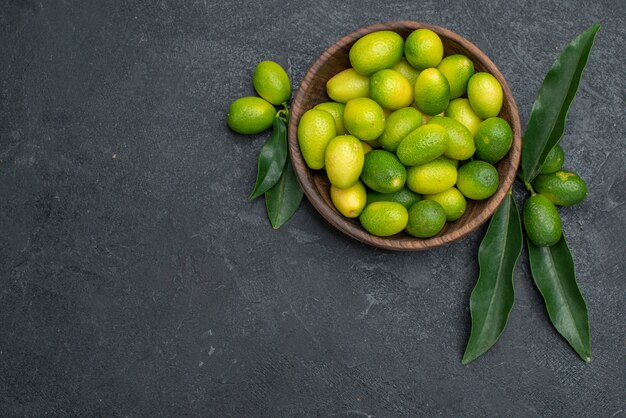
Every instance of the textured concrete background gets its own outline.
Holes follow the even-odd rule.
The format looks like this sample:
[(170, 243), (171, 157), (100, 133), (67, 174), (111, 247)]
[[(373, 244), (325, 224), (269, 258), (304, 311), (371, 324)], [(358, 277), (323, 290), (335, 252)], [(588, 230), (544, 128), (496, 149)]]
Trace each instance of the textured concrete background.
[[(464, 1), (308, 2), (286, 1), (231, 2), (193, 1), (5, 1), (0, 11), (0, 415), (5, 416), (409, 416), (626, 416), (626, 335), (624, 271), (626, 267), (626, 147), (625, 38), (626, 3), (569, 1), (485, 2)], [(484, 229), (453, 245), (430, 252), (397, 254), (366, 247), (332, 230), (306, 201), (288, 224), (278, 231), (271, 230), (262, 200), (246, 201), (256, 173), (256, 157), (266, 135), (250, 138), (232, 134), (224, 121), (230, 101), (253, 92), (250, 79), (254, 64), (263, 59), (277, 60), (288, 69), (295, 87), (315, 58), (333, 41), (361, 26), (393, 19), (419, 20), (445, 26), (469, 38), (489, 55), (511, 83), (524, 125), (543, 76), (561, 49), (590, 23), (603, 23), (563, 138), (567, 167), (580, 173), (589, 185), (589, 196), (581, 206), (560, 210), (575, 258), (580, 284), (589, 306), (594, 361), (585, 365), (551, 327), (538, 291), (533, 286), (524, 252), (516, 272), (516, 305), (500, 342), (488, 354), (466, 367), (459, 362), (469, 333), (468, 297), (477, 276), (476, 251)]]

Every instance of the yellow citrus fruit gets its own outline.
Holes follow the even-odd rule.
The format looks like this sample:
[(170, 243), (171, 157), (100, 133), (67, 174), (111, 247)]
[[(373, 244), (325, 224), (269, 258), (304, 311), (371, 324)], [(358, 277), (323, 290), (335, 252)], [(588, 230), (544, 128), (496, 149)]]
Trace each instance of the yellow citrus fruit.
[(493, 195), (496, 191), (499, 185), (499, 175), (494, 166), (486, 162), (478, 160), (474, 160), (465, 164), (458, 169), (458, 177), (456, 185), (460, 192), (466, 197), (475, 200), (483, 200)]
[(274, 105), (279, 105), (288, 101), (291, 95), (291, 86), (289, 78), (286, 72), (278, 63), (271, 61), (262, 61), (256, 65), (252, 78), (253, 85), (258, 94), (263, 98)]
[(274, 106), (264, 99), (254, 96), (240, 98), (231, 103), (227, 117), (228, 126), (234, 131), (241, 134), (257, 134), (267, 129), (272, 125), (276, 112)]
[(331, 184), (338, 188), (345, 189), (353, 186), (359, 178), (364, 164), (364, 155), (363, 148), (360, 141), (352, 135), (342, 135), (334, 137), (328, 144), (325, 151), (325, 164), (327, 175)]
[(356, 98), (347, 102), (344, 111), (344, 126), (349, 133), (364, 141), (370, 141), (376, 139), (382, 134), (385, 124), (385, 117), (382, 108), (374, 100), (367, 98)]
[(467, 98), (458, 98), (453, 100), (452, 100), (445, 111), (445, 116), (450, 117), (461, 123), (475, 136), (476, 131), (482, 120), (472, 109)]
[(497, 116), (500, 112), (503, 101), (503, 91), (501, 86), (497, 79), (491, 74), (484, 72), (477, 72), (469, 79), (467, 87), (467, 94), (471, 107), (478, 116), (483, 119)]
[(366, 204), (367, 200), (367, 196), (365, 188), (361, 182), (357, 180), (357, 182), (352, 186), (346, 189), (341, 189), (331, 185), (330, 192), (332, 202), (336, 209), (344, 216), (350, 218), (355, 218), (360, 215)]
[(314, 109), (322, 110), (327, 112), (331, 114), (335, 121), (337, 135), (342, 135), (347, 133), (343, 124), (343, 115), (345, 106), (343, 103), (333, 102), (325, 102), (319, 104), (314, 107)]
[(324, 167), (325, 151), (328, 144), (336, 135), (336, 127), (334, 118), (330, 113), (317, 109), (310, 109), (303, 114), (299, 122), (297, 132), (300, 149), (307, 166), (313, 169), (320, 169)]
[(356, 98), (369, 96), (369, 77), (359, 74), (352, 68), (348, 68), (335, 75), (327, 81), (326, 87), (328, 96), (335, 102), (345, 103), (350, 100)]
[(419, 75), (420, 71), (411, 66), (406, 59), (406, 58), (402, 57), (391, 69), (396, 71), (403, 75), (410, 82), (412, 86), (414, 85), (416, 80)]
[(507, 121), (498, 117), (492, 117), (483, 121), (479, 126), (475, 135), (476, 151), (476, 158), (492, 164), (496, 163), (506, 155), (512, 145), (513, 135), (511, 128)]
[(419, 111), (412, 107), (407, 107), (395, 111), (387, 117), (383, 132), (378, 139), (382, 147), (388, 151), (395, 152), (399, 144), (407, 135), (422, 125), (422, 116)]
[(422, 196), (426, 200), (433, 200), (441, 205), (445, 212), (446, 220), (451, 222), (460, 218), (465, 212), (467, 203), (465, 198), (461, 192), (453, 187), (436, 194)]
[(405, 56), (410, 65), (419, 70), (437, 66), (441, 62), (443, 55), (443, 44), (439, 36), (434, 32), (428, 29), (417, 29), (408, 36), (404, 45), (404, 50)]
[(400, 203), (389, 201), (376, 201), (367, 205), (360, 215), (359, 219), (363, 227), (370, 233), (377, 236), (389, 236), (394, 235), (402, 231), (408, 223), (408, 213), (406, 208)]
[(424, 125), (419, 127), (407, 135), (399, 144), (396, 153), (403, 165), (410, 166), (417, 166), (429, 162), (442, 155), (448, 147), (448, 135), (446, 129), (440, 125)]
[(474, 64), (469, 58), (461, 54), (456, 54), (445, 57), (437, 67), (444, 75), (448, 81), (450, 86), (450, 95), (451, 99), (457, 98), (465, 94), (470, 77), (474, 74)]
[(415, 103), (417, 104), (418, 109), (427, 114), (432, 116), (438, 114), (447, 108), (450, 100), (450, 88), (447, 79), (440, 71), (435, 68), (427, 68), (420, 73), (415, 83), (414, 90)]
[(459, 122), (449, 117), (439, 116), (434, 116), (428, 123), (442, 126), (447, 130), (448, 136), (448, 146), (444, 154), (447, 157), (456, 160), (465, 160), (471, 157), (474, 153), (476, 149), (473, 136), (465, 126)]
[(383, 69), (373, 74), (370, 78), (370, 97), (385, 109), (394, 110), (409, 106), (414, 101), (414, 92), (410, 82), (400, 73), (391, 69)]
[(411, 206), (408, 212), (408, 221), (405, 230), (410, 235), (420, 238), (428, 238), (437, 235), (444, 227), (446, 220), (446, 216), (444, 208), (437, 202), (433, 200), (421, 200)]
[(452, 187), (457, 181), (457, 170), (451, 163), (441, 160), (436, 160), (422, 165), (408, 168), (406, 184), (409, 189), (417, 193), (429, 195), (439, 193)]
[(382, 69), (390, 68), (398, 62), (402, 56), (403, 50), (404, 40), (398, 33), (391, 31), (378, 31), (367, 34), (356, 41), (351, 48), (349, 52), (349, 57), (351, 65), (358, 73), (368, 76)]
[(364, 141), (361, 141), (362, 146), (363, 148), (364, 154), (366, 154), (373, 150), (373, 147), (368, 143)]

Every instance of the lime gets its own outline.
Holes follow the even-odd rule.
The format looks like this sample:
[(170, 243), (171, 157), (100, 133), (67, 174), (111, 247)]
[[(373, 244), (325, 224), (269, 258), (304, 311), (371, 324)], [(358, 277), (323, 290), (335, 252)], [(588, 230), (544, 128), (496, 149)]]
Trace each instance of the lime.
[(351, 134), (362, 140), (367, 141), (373, 140), (379, 137), (384, 130), (385, 122), (385, 117), (382, 109), (374, 100), (367, 98), (358, 98), (347, 101), (344, 111), (344, 125), (347, 131)]
[(438, 70), (442, 72), (448, 81), (450, 86), (450, 95), (451, 99), (457, 98), (465, 94), (468, 81), (474, 73), (474, 66), (472, 61), (464, 55), (460, 54), (456, 54), (445, 57), (437, 67)]
[(276, 112), (274, 106), (264, 99), (254, 96), (237, 98), (230, 106), (227, 118), (228, 126), (234, 131), (241, 134), (257, 134), (267, 129), (272, 125)]
[(433, 200), (423, 200), (412, 205), (408, 211), (408, 221), (405, 229), (408, 234), (420, 238), (428, 238), (437, 235), (444, 227), (446, 220), (446, 215), (443, 207), (437, 202)]
[(345, 103), (351, 99), (369, 96), (369, 77), (359, 74), (352, 68), (348, 68), (335, 75), (327, 81), (326, 86), (328, 96), (335, 102)]
[(448, 135), (446, 129), (438, 125), (424, 125), (419, 127), (407, 135), (399, 144), (396, 153), (402, 164), (409, 166), (415, 166), (426, 163), (433, 160), (443, 154), (446, 150), (448, 146)]
[(473, 110), (470, 105), (468, 98), (456, 98), (458, 99), (451, 100), (445, 112), (445, 116), (450, 117), (461, 123), (474, 135), (475, 135), (477, 129), (482, 120)]
[(253, 85), (258, 94), (263, 98), (274, 105), (280, 105), (288, 101), (291, 95), (291, 86), (289, 78), (286, 72), (278, 63), (271, 61), (262, 61), (256, 65), (252, 78)]
[(314, 169), (320, 169), (324, 167), (325, 151), (328, 144), (336, 135), (336, 128), (335, 121), (330, 113), (317, 109), (310, 109), (303, 114), (299, 122), (297, 131), (299, 146), (303, 157), (308, 167)]
[(398, 62), (402, 56), (404, 41), (398, 33), (391, 31), (378, 31), (367, 34), (356, 41), (351, 48), (349, 52), (349, 57), (351, 65), (358, 73), (368, 76), (382, 69), (390, 68)]
[(497, 162), (505, 156), (512, 145), (513, 135), (511, 128), (507, 121), (498, 117), (492, 117), (483, 121), (479, 126), (475, 134), (476, 158), (493, 164)]
[(325, 153), (325, 164), (327, 175), (331, 184), (338, 188), (345, 189), (354, 185), (358, 180), (362, 170), (364, 162), (364, 155), (363, 148), (360, 141), (352, 135), (342, 135), (334, 137), (327, 145)]
[(427, 68), (421, 72), (416, 81), (414, 88), (415, 102), (419, 110), (429, 115), (436, 115), (444, 111), (448, 106), (450, 99), (450, 88), (447, 79), (440, 71), (435, 68)]
[(497, 79), (491, 74), (484, 72), (477, 72), (469, 79), (467, 87), (467, 95), (471, 106), (475, 113), (481, 118), (495, 117), (499, 114), (502, 106), (503, 98), (503, 91), (501, 86)]
[(363, 227), (370, 233), (377, 236), (390, 236), (401, 232), (407, 224), (408, 218), (407, 209), (400, 203), (385, 201), (379, 201), (368, 204), (362, 212), (359, 219)]
[(458, 177), (456, 185), (459, 190), (465, 197), (476, 200), (480, 200), (485, 199), (493, 195), (496, 191), (499, 185), (499, 175), (496, 169), (490, 164), (483, 161), (475, 160), (465, 164), (458, 169)]
[(526, 232), (528, 239), (537, 246), (550, 246), (555, 244), (560, 240), (562, 233), (562, 227), (560, 218), (557, 210), (553, 203), (545, 196), (541, 194), (537, 194), (528, 198), (524, 204), (523, 219)]
[(404, 186), (406, 179), (406, 170), (395, 155), (389, 151), (381, 150), (374, 150), (366, 155), (363, 168), (361, 175), (361, 180), (370, 188), (381, 193), (390, 193), (398, 191)]
[(407, 38), (404, 45), (404, 50), (405, 56), (410, 65), (419, 70), (437, 66), (441, 61), (444, 53), (443, 44), (439, 36), (434, 32), (428, 29), (417, 29), (410, 34)]
[(378, 139), (382, 147), (389, 151), (395, 152), (401, 141), (411, 132), (421, 126), (422, 122), (422, 116), (419, 111), (412, 107), (406, 107), (392, 112), (387, 118), (383, 132)]
[(443, 126), (447, 131), (449, 140), (448, 141), (448, 146), (444, 154), (447, 157), (456, 160), (465, 160), (471, 157), (474, 153), (476, 149), (473, 136), (465, 126), (459, 122), (449, 117), (439, 116), (435, 116), (427, 123)]
[(557, 143), (550, 151), (547, 155), (541, 170), (540, 173), (545, 174), (553, 173), (561, 169), (564, 163), (564, 152), (562, 148)]
[(433, 200), (440, 204), (444, 210), (447, 221), (454, 221), (460, 218), (465, 213), (466, 207), (466, 199), (458, 189), (453, 187), (451, 188), (436, 194), (428, 195), (423, 196), (425, 200)]
[(370, 78), (370, 97), (385, 109), (394, 110), (409, 106), (413, 102), (414, 98), (413, 88), (410, 82), (400, 73), (391, 69), (383, 69), (373, 74)]
[(367, 204), (378, 201), (390, 201), (400, 203), (408, 209), (415, 203), (421, 200), (421, 196), (407, 188), (408, 187), (404, 187), (396, 192), (390, 193), (381, 193), (374, 191), (367, 191)]
[(367, 199), (366, 191), (364, 185), (358, 180), (354, 185), (346, 189), (341, 189), (331, 185), (330, 192), (332, 202), (336, 209), (344, 216), (350, 218), (355, 218), (359, 216), (365, 206)]
[(343, 115), (345, 107), (344, 103), (332, 102), (326, 102), (318, 104), (313, 109), (323, 110), (331, 114), (335, 121), (336, 131), (337, 135), (343, 135), (347, 133), (343, 124)]
[(411, 84), (411, 86), (414, 86), (416, 80), (420, 72), (420, 71), (411, 66), (403, 56), (391, 69), (396, 71), (403, 75)]
[(568, 206), (577, 204), (584, 200), (587, 194), (587, 189), (585, 181), (575, 173), (561, 170), (554, 173), (544, 174), (540, 174), (533, 180), (532, 184), (536, 192), (540, 193), (550, 200), (553, 204), (561, 206)]
[(452, 187), (457, 181), (457, 170), (453, 165), (448, 162), (440, 160), (436, 160), (422, 165), (408, 168), (407, 173), (407, 179), (406, 184), (408, 188), (417, 193), (424, 194), (437, 194)]

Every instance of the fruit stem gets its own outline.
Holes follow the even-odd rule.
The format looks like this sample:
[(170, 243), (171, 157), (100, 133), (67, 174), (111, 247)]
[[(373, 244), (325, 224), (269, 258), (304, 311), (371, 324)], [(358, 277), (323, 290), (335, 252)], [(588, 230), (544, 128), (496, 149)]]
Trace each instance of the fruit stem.
[(532, 186), (529, 182), (524, 182), (526, 188), (531, 194), (531, 196), (533, 196), (537, 194)]
[(283, 122), (288, 123), (289, 114), (289, 110), (288, 106), (286, 102), (282, 102), (283, 109), (281, 109), (277, 112), (276, 117), (282, 120)]

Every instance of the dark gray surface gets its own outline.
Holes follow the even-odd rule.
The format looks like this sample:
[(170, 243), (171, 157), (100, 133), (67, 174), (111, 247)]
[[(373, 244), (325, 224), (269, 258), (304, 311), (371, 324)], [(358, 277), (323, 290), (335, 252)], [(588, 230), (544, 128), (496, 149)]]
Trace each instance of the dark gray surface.
[[(625, 36), (626, 2), (612, 0), (585, 7), (586, 2), (399, 2), (270, 2), (152, 1), (104, 2), (66, 1), (4, 1), (0, 17), (0, 416), (59, 416), (251, 416), (624, 416), (626, 412), (626, 314), (624, 285), (626, 220)], [(367, 247), (332, 231), (306, 201), (288, 224), (278, 231), (271, 230), (262, 200), (247, 202), (256, 172), (256, 157), (265, 135), (249, 138), (231, 133), (224, 122), (230, 101), (253, 92), (249, 76), (258, 60), (273, 59), (285, 65), (295, 87), (315, 58), (333, 41), (363, 25), (393, 19), (419, 20), (445, 26), (469, 38), (492, 58), (509, 81), (525, 123), (543, 76), (560, 50), (590, 23), (603, 23), (563, 139), (567, 167), (581, 173), (589, 185), (589, 198), (580, 206), (560, 210), (590, 312), (593, 362), (585, 365), (552, 328), (530, 277), (525, 253), (516, 272), (516, 304), (501, 340), (489, 353), (467, 367), (459, 363), (469, 331), (468, 297), (477, 276), (476, 250), (484, 229), (451, 246), (424, 253), (391, 253)]]

